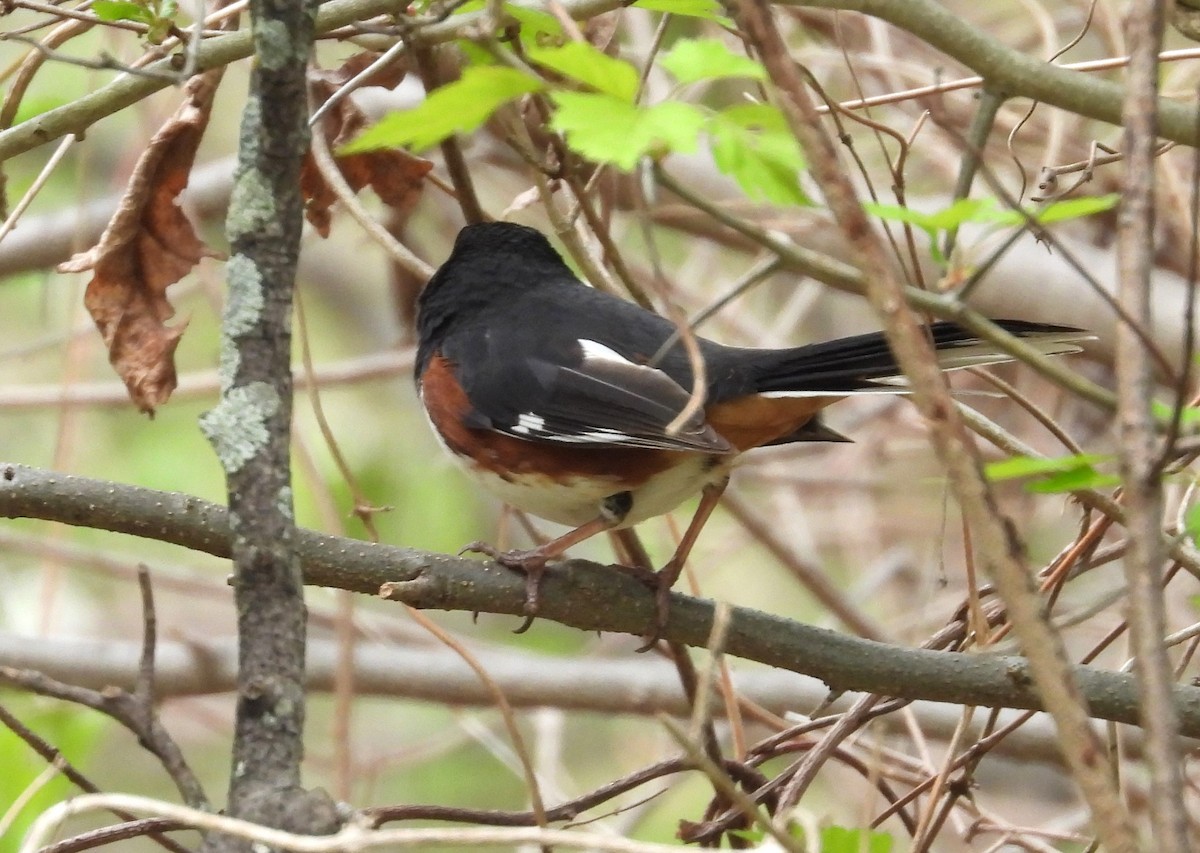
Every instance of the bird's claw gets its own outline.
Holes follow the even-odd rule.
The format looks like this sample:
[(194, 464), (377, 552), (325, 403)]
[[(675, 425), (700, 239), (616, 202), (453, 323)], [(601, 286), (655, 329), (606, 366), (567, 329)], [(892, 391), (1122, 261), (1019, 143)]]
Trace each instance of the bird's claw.
[(459, 551), (459, 555), (470, 552), (483, 554), (508, 569), (522, 573), (525, 577), (525, 595), (523, 607), (524, 621), (513, 633), (518, 634), (525, 633), (531, 626), (539, 610), (540, 598), (540, 583), (549, 559), (535, 549), (527, 551), (516, 550), (502, 551), (485, 542), (473, 541), (465, 546)]
[(664, 570), (656, 573), (654, 580), (655, 600), (655, 616), (643, 645), (635, 651), (642, 654), (654, 647), (662, 637), (670, 614), (670, 601), (671, 589), (676, 578)]

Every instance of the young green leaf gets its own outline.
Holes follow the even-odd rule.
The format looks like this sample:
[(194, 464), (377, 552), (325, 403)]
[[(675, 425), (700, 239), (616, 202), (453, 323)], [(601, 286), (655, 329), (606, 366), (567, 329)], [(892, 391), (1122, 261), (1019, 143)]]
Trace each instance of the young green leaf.
[(1194, 546), (1200, 546), (1200, 503), (1194, 503), (1187, 510), (1184, 517), (1184, 531)]
[(1028, 492), (1042, 494), (1062, 493), (1086, 489), (1109, 488), (1120, 484), (1120, 477), (1115, 474), (1101, 472), (1090, 466), (1084, 466), (1049, 475), (1042, 479), (1029, 482), (1024, 487)]
[[(1026, 210), (1027, 214), (1040, 224), (1045, 225), (1091, 215), (1111, 209), (1120, 202), (1120, 195), (1115, 193), (1101, 196), (1083, 197), (1053, 202), (1039, 209)], [(1019, 212), (1012, 210), (995, 210), (990, 215), (990, 221), (1003, 225), (1023, 225), (1027, 218)]]
[[(1156, 419), (1165, 424), (1171, 422), (1175, 415), (1175, 407), (1154, 399), (1151, 403), (1151, 410)], [(1180, 414), (1180, 423), (1190, 427), (1200, 421), (1200, 407), (1190, 406), (1184, 406)]]
[(821, 853), (892, 853), (894, 840), (890, 834), (863, 829), (854, 829), (834, 826), (821, 829)]
[(799, 177), (806, 165), (801, 151), (778, 109), (764, 104), (745, 104), (733, 107), (716, 114), (710, 120), (708, 129), (714, 161), (719, 169), (736, 180), (748, 197), (778, 204), (810, 205), (811, 201), (800, 186)]
[(472, 66), (465, 69), (460, 79), (435, 90), (417, 107), (387, 115), (357, 138), (339, 150), (340, 154), (358, 153), (381, 148), (407, 146), (419, 151), (429, 147), (455, 133), (466, 133), (477, 129), (502, 105), (516, 97), (543, 88), (543, 82), (514, 69), (500, 66)]
[(530, 45), (535, 43), (539, 37), (558, 37), (564, 34), (562, 23), (553, 15), (541, 9), (509, 2), (504, 2), (503, 10), (521, 25), (520, 33), (525, 42)]
[[(540, 9), (505, 1), (501, 6), (504, 13), (520, 24), (520, 34), (528, 44), (534, 44), (540, 37), (556, 37), (564, 35), (562, 25), (554, 15)], [(487, 6), (487, 0), (468, 0), (454, 9), (452, 15), (461, 15), (484, 10)]]
[(938, 231), (943, 231), (958, 227), (967, 222), (990, 221), (989, 211), (995, 207), (994, 199), (980, 199), (964, 198), (956, 201), (947, 207), (931, 213), (916, 210), (906, 207), (868, 202), (863, 204), (864, 209), (880, 218), (912, 224), (933, 235)]
[(573, 41), (558, 47), (530, 47), (527, 54), (535, 62), (597, 90), (632, 104), (637, 91), (639, 78), (637, 70), (629, 63), (609, 56), (587, 42)]
[(146, 39), (149, 43), (157, 45), (165, 41), (172, 31), (173, 22), (173, 18), (164, 16), (159, 16), (150, 21), (146, 35)]
[(1117, 475), (1103, 472), (1096, 469), (1095, 465), (1113, 460), (1112, 454), (1077, 454), (1054, 458), (1015, 457), (986, 465), (985, 474), (993, 481), (1020, 478), (1039, 478), (1024, 485), (1028, 492), (1045, 494), (1111, 487), (1119, 485), (1120, 479)]
[(766, 831), (761, 827), (757, 825), (753, 825), (744, 829), (729, 829), (729, 836), (748, 842), (751, 847), (759, 847), (766, 837)]
[(1112, 460), (1111, 454), (1077, 454), (1051, 458), (1019, 456), (987, 464), (985, 468), (985, 475), (991, 480), (996, 481), (1061, 473), (1089, 467)]
[(497, 57), (491, 52), (477, 43), (468, 39), (458, 39), (455, 43), (466, 59), (465, 65), (472, 66), (490, 66), (499, 64)]
[(765, 68), (756, 61), (730, 50), (722, 41), (715, 39), (685, 39), (678, 42), (674, 48), (662, 57), (659, 63), (683, 85), (702, 80), (732, 77), (745, 77), (757, 80), (766, 80)]
[(681, 16), (699, 18), (717, 23), (723, 26), (733, 27), (734, 22), (724, 14), (721, 6), (717, 0), (638, 0), (633, 5), (638, 8)]
[(1055, 201), (1037, 212), (1037, 219), (1043, 224), (1047, 224), (1091, 215), (1109, 210), (1116, 206), (1119, 202), (1121, 197), (1117, 192), (1101, 196), (1085, 197)]
[(939, 245), (939, 233), (959, 227), (966, 222), (995, 222), (995, 200), (990, 198), (975, 199), (965, 198), (956, 201), (942, 210), (929, 213), (901, 206), (867, 202), (863, 204), (865, 210), (882, 219), (908, 223), (922, 230), (928, 237), (930, 254), (936, 263), (944, 265), (946, 260)]
[(111, 22), (116, 21), (130, 21), (148, 24), (152, 22), (154, 16), (144, 5), (126, 0), (95, 0), (91, 8), (94, 13), (102, 20)]
[(595, 162), (610, 163), (625, 171), (631, 170), (643, 155), (657, 156), (672, 151), (694, 151), (705, 117), (696, 106), (680, 102), (667, 102), (652, 106), (637, 106), (610, 95), (559, 91), (550, 95), (557, 108), (550, 122), (552, 129), (564, 134), (568, 144), (573, 150)]

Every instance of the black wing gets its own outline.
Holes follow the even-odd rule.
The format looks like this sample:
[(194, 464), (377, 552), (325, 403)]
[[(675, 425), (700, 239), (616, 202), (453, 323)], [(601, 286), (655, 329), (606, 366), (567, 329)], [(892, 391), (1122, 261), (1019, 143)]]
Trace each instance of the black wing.
[[(665, 338), (655, 322), (634, 352), (625, 344), (602, 334), (606, 322), (597, 322), (586, 333), (567, 318), (536, 312), (523, 323), (497, 323), (495, 316), (485, 325), (463, 327), (446, 339), (442, 354), (461, 367), (459, 379), (474, 409), (472, 425), (492, 429), (523, 439), (602, 447), (634, 447), (731, 453), (732, 447), (706, 423), (702, 407), (674, 430), (668, 430), (688, 405), (691, 392), (665, 372), (637, 361), (642, 349), (654, 350)], [(626, 327), (618, 337), (628, 338), (630, 330)]]

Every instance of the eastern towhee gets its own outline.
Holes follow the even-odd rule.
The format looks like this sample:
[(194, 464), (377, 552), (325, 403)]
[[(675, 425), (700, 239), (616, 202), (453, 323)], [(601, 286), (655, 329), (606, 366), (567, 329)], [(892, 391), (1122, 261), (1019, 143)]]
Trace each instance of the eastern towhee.
[[(847, 396), (866, 393), (903, 393), (898, 366), (881, 332), (784, 349), (734, 348), (696, 337), (706, 381), (703, 406), (679, 422), (691, 398), (693, 367), (675, 325), (665, 318), (580, 282), (540, 232), (520, 225), (500, 222), (466, 226), (449, 256), (419, 296), (416, 379), (421, 399), (439, 440), (478, 482), (514, 507), (573, 529), (534, 549), (502, 552), (481, 542), (467, 546), (527, 575), (525, 615), (537, 612), (539, 579), (546, 563), (579, 542), (604, 531), (623, 529), (671, 510), (697, 492), (702, 500), (676, 551), (657, 576), (658, 617), (652, 637), (664, 626), (671, 589), (702, 527), (716, 505), (739, 455), (752, 448), (804, 441), (847, 441), (820, 422), (819, 411)], [(928, 331), (945, 370), (1008, 361), (1008, 355), (951, 323), (934, 323)], [(1087, 334), (1076, 328), (1000, 319), (997, 324), (1048, 354), (1076, 352)]]

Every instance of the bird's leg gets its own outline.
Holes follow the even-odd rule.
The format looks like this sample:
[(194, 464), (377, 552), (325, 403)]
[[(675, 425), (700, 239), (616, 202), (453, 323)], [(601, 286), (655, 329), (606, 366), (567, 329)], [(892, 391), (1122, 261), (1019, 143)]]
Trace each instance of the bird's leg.
[(602, 502), (600, 513), (596, 518), (560, 536), (533, 549), (502, 551), (487, 543), (480, 541), (471, 542), (458, 553), (472, 552), (484, 554), (507, 568), (524, 573), (526, 580), (526, 587), (523, 611), (526, 619), (514, 633), (524, 633), (531, 625), (539, 609), (540, 585), (547, 564), (552, 560), (562, 556), (569, 548), (618, 525), (628, 513), (632, 505), (632, 495), (627, 491), (611, 495)]
[(701, 532), (717, 505), (729, 481), (727, 476), (717, 482), (708, 484), (703, 489), (698, 507), (672, 557), (657, 573), (656, 594), (656, 614), (645, 643), (638, 651), (643, 652), (651, 648), (660, 638), (669, 616), (671, 590)]
[(657, 589), (658, 576), (653, 567), (653, 561), (633, 529), (627, 527), (612, 532), (620, 547), (617, 558), (622, 561), (612, 567), (631, 575), (651, 589)]

